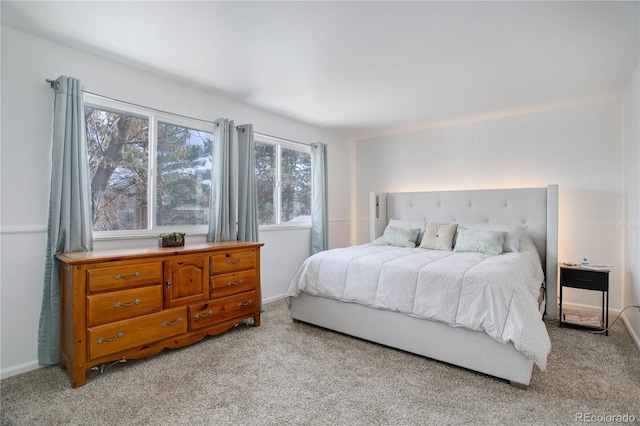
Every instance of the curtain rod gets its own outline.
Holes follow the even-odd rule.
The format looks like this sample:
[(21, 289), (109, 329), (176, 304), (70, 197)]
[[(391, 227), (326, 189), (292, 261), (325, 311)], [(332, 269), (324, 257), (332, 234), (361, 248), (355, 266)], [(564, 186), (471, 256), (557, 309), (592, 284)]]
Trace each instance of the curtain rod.
[(278, 140), (282, 140), (291, 143), (306, 146), (316, 147), (318, 145), (315, 143), (306, 143), (293, 140), (267, 134), (258, 132), (254, 132), (254, 135), (256, 135), (274, 139)]
[[(92, 95), (106, 99), (142, 108), (148, 109), (159, 112), (180, 117), (198, 121), (215, 125), (217, 128), (219, 125), (219, 123), (213, 121), (196, 118), (184, 115), (166, 111), (125, 101), (111, 97), (106, 96), (96, 93), (82, 89), (83, 93), (91, 94)], [(59, 86), (59, 82), (56, 80), (46, 79), (45, 81), (51, 85), (51, 88), (57, 89)]]
[[(164, 113), (190, 119), (212, 124), (218, 127), (219, 123), (213, 121), (195, 118), (149, 107), (133, 103), (91, 92), (83, 89), (82, 91), (89, 94), (114, 101), (123, 103)], [(269, 138), (283, 140), (290, 143), (306, 146), (317, 147), (317, 143), (305, 143), (280, 137), (270, 135), (264, 133), (254, 132), (255, 135), (263, 136)], [(58, 89), (60, 83), (56, 80), (48, 79), (48, 77), (45, 81), (50, 84), (51, 88)], [(244, 132), (244, 128), (240, 126), (236, 126), (235, 129)]]

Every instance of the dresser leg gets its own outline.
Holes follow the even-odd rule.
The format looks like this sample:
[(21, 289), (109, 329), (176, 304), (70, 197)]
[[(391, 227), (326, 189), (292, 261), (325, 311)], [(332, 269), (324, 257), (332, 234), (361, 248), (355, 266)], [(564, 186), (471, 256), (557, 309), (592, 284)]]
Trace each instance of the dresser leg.
[(76, 370), (72, 371), (69, 371), (71, 380), (72, 388), (76, 389), (77, 388), (83, 386), (87, 383), (86, 372), (83, 370)]

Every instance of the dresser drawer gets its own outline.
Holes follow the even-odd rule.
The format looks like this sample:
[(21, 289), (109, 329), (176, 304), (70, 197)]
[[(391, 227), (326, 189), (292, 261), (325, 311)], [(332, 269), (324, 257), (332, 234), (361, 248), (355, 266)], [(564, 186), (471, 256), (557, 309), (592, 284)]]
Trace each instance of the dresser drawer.
[(561, 274), (560, 281), (562, 286), (593, 290), (608, 291), (608, 273), (588, 270), (579, 270), (575, 269), (561, 268)]
[(211, 274), (220, 274), (255, 268), (255, 251), (229, 251), (224, 253), (213, 255), (210, 257), (211, 265)]
[(111, 267), (91, 269), (87, 271), (88, 290), (92, 292), (96, 292), (129, 288), (149, 284), (162, 284), (162, 262), (156, 262), (152, 263), (125, 264)]
[(134, 317), (159, 311), (162, 309), (162, 285), (155, 285), (146, 287), (87, 296), (87, 303), (88, 325), (92, 326)]
[(255, 271), (254, 269), (234, 273), (218, 275), (211, 277), (211, 297), (212, 299), (252, 290), (255, 288)]
[(90, 328), (87, 330), (89, 358), (95, 359), (125, 350), (162, 340), (179, 334), (186, 333), (188, 324), (186, 315), (187, 311), (186, 307), (179, 307), (131, 319), (124, 320)]
[(231, 296), (222, 298), (200, 304), (189, 305), (189, 324), (190, 330), (194, 330), (212, 325), (221, 322), (238, 317), (251, 314), (259, 309), (259, 301), (256, 301), (255, 292), (251, 291)]

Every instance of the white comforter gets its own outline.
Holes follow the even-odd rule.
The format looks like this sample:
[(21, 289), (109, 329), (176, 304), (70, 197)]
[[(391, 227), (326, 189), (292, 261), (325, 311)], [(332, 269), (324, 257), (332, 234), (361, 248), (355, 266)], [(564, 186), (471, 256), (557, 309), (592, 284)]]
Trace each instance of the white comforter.
[(551, 345), (544, 323), (541, 319), (537, 304), (543, 273), (535, 246), (528, 240), (522, 239), (519, 253), (506, 253), (496, 256), (474, 253), (463, 253), (367, 244), (317, 253), (305, 261), (292, 281), (287, 294), (295, 297), (301, 292), (398, 312), (417, 317), (441, 322), (474, 330), (482, 330), (498, 342), (513, 342), (516, 349), (544, 370)]

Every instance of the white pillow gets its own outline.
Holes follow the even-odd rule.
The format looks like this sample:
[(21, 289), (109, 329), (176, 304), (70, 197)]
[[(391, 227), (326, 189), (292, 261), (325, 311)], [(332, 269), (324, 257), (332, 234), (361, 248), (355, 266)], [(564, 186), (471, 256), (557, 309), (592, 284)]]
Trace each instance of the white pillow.
[(420, 232), (416, 239), (416, 246), (419, 246), (423, 237), (425, 230), (425, 221), (411, 221), (394, 219), (390, 219), (388, 226), (392, 226), (402, 228), (413, 229), (417, 228)]
[(532, 239), (528, 234), (524, 233), (520, 236), (520, 241), (519, 252), (523, 253), (527, 252), (531, 252), (538, 253), (538, 250), (535, 244)]
[(503, 245), (503, 252), (519, 252), (520, 237), (527, 228), (527, 225), (510, 225), (486, 223), (460, 223), (459, 226), (469, 229), (475, 229), (489, 231), (506, 232), (506, 236)]
[(424, 235), (420, 244), (420, 248), (439, 250), (446, 251), (451, 251), (453, 248), (453, 240), (458, 224), (439, 224), (426, 222)]
[(474, 229), (469, 229), (459, 226), (457, 232), (456, 242), (455, 244), (454, 251), (459, 252), (476, 252), (491, 255), (496, 255), (501, 254), (504, 241), (507, 233), (503, 231), (498, 231)]

